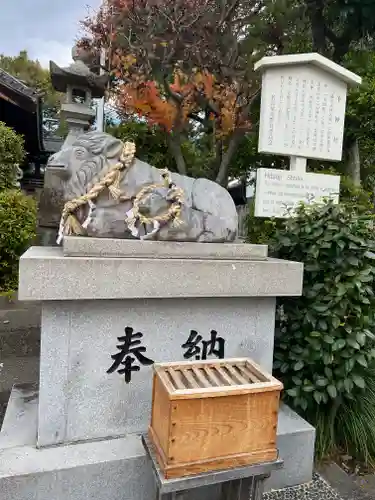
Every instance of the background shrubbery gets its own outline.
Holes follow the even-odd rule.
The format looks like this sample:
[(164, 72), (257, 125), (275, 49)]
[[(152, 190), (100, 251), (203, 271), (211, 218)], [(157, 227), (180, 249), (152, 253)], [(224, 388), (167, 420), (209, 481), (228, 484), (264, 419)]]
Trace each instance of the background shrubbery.
[(255, 218), (252, 204), (246, 220), (248, 242), (268, 244), (270, 253), (277, 257), (304, 263), (303, 293), (301, 297), (278, 299), (278, 313), (275, 343), (274, 373), (285, 385), (284, 400), (317, 428), (316, 448), (318, 459), (333, 453), (342, 452), (373, 466), (375, 462), (375, 234), (373, 194), (354, 186), (351, 180), (343, 176), (341, 180), (339, 206), (329, 203), (322, 205), (300, 206), (295, 217), (288, 219), (273, 219)]
[(17, 288), (18, 280), (18, 262), (20, 257), (29, 246), (35, 236), (36, 229), (37, 211), (35, 201), (14, 187), (17, 173), (15, 164), (22, 162), (25, 155), (22, 138), (0, 121), (0, 293), (6, 293)]
[(10, 189), (14, 188), (16, 180), (17, 172), (16, 165), (22, 163), (25, 156), (24, 143), (24, 139), (10, 128), (0, 121), (0, 190)]
[(29, 246), (35, 236), (36, 226), (36, 203), (31, 197), (25, 196), (20, 190), (5, 190), (0, 192), (0, 292), (6, 292), (17, 288), (18, 280), (18, 264), (19, 258)]
[(340, 448), (367, 462), (373, 462), (375, 455), (375, 300), (374, 292), (375, 276), (375, 252), (374, 215), (349, 202), (338, 205), (328, 203), (324, 205), (301, 206), (297, 211), (296, 216), (284, 221), (282, 227), (276, 228), (273, 237), (269, 243), (273, 254), (280, 258), (304, 263), (303, 295), (296, 298), (285, 297), (278, 300), (278, 315), (274, 365), (275, 373), (284, 383), (286, 401), (308, 420), (317, 427), (317, 452), (321, 456)]

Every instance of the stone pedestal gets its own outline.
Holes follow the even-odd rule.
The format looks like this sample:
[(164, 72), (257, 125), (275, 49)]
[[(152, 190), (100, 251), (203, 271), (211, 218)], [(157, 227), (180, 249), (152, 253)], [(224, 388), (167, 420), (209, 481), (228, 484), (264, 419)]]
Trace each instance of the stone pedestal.
[[(33, 247), (21, 258), (19, 295), (22, 300), (42, 301), (42, 332), (40, 382), (38, 398), (38, 416), (36, 420), (35, 402), (17, 413), (14, 409), (26, 404), (20, 387), (15, 391), (0, 438), (0, 451), (4, 448), (0, 469), (0, 490), (6, 494), (1, 500), (39, 500), (71, 498), (98, 500), (152, 500), (154, 493), (150, 470), (139, 437), (149, 424), (151, 403), (152, 363), (215, 357), (251, 357), (268, 371), (272, 370), (275, 306), (276, 296), (301, 294), (303, 269), (302, 264), (266, 258), (266, 247), (226, 244), (179, 244), (154, 242), (95, 240), (69, 237), (64, 249)], [(298, 484), (311, 480), (314, 445), (314, 429), (284, 406), (279, 415), (278, 444), (286, 468), (272, 476), (270, 484), (272, 488)], [(17, 421), (23, 422), (28, 411), (33, 426), (28, 437), (21, 433), (17, 443)]]

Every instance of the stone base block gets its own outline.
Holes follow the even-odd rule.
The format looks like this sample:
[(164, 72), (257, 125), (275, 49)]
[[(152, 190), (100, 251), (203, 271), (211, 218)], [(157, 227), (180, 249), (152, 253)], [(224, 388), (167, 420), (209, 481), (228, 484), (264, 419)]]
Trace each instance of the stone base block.
[(0, 451), (9, 448), (13, 448), (21, 446), (31, 446), (35, 445), (37, 437), (38, 392), (37, 384), (18, 384), (13, 386), (10, 398), (7, 407), (0, 433)]
[(281, 405), (279, 415), (277, 437), (277, 444), (280, 456), (284, 461), (284, 469), (275, 471), (267, 482), (267, 491), (280, 489), (306, 483), (312, 480), (312, 474), (314, 462), (315, 436), (315, 429), (286, 405)]
[[(35, 391), (33, 387), (22, 386), (14, 388), (0, 437), (0, 482), (1, 500), (142, 500), (154, 500), (155, 490), (151, 467), (147, 460), (139, 435), (132, 434), (122, 438), (40, 449), (35, 448), (36, 430)], [(278, 444), (281, 458), (285, 460), (285, 468), (274, 474), (268, 484), (268, 488), (278, 489), (287, 486), (295, 485), (311, 480), (314, 445), (314, 429), (288, 408), (283, 406), (279, 415), (278, 434)], [(202, 500), (219, 498), (217, 489), (193, 492), (186, 500)], [(28, 422), (28, 430), (21, 435), (20, 430), (25, 427), (25, 422)]]
[(20, 357), (16, 356), (2, 357), (2, 348), (0, 344), (0, 363), (2, 364), (0, 378), (0, 393), (10, 392), (14, 384), (22, 384), (30, 381), (37, 382), (39, 378), (39, 365), (40, 361), (39, 356), (24, 356)]
[[(12, 305), (8, 308), (2, 308), (0, 305), (0, 334), (4, 334), (25, 329), (40, 328), (41, 320), (41, 308), (40, 304), (31, 303), (31, 306), (25, 307)], [(27, 302), (22, 304), (28, 304)]]
[(103, 257), (167, 259), (198, 259), (221, 260), (225, 259), (234, 260), (266, 260), (268, 255), (268, 246), (239, 243), (217, 243), (175, 242), (100, 238), (96, 238), (73, 236), (64, 237), (63, 248), (64, 256), (70, 257), (74, 256), (79, 257)]
[[(232, 258), (208, 259), (209, 249), (208, 244), (202, 244), (206, 251), (200, 258), (196, 257), (198, 248), (194, 254), (196, 258), (186, 258), (187, 254), (193, 255), (193, 250), (186, 249), (185, 258), (176, 258), (177, 249), (173, 250), (175, 258), (95, 257), (65, 257), (62, 248), (44, 247), (30, 247), (21, 258), (19, 265), (19, 299), (35, 301), (64, 301), (85, 300), (165, 298), (261, 297), (298, 296), (302, 293), (303, 263), (268, 258), (264, 260), (242, 260), (237, 249), (237, 260), (233, 259), (233, 249), (239, 246), (228, 247)], [(221, 248), (221, 255), (228, 251), (224, 243)], [(166, 255), (167, 249), (163, 246), (159, 253), (163, 250)], [(142, 252), (146, 252), (148, 247), (144, 246)]]

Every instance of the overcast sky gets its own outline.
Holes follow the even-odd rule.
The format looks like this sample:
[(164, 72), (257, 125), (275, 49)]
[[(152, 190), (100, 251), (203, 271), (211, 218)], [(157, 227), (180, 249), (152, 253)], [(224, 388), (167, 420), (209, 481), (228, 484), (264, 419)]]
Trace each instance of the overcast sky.
[(71, 61), (71, 49), (79, 32), (79, 21), (84, 19), (89, 9), (97, 9), (102, 0), (0, 0), (1, 5), (0, 16), (0, 53), (7, 55), (16, 55), (21, 50), (27, 49), (30, 58), (39, 60), (43, 66), (48, 67), (50, 59), (61, 65), (68, 65)]

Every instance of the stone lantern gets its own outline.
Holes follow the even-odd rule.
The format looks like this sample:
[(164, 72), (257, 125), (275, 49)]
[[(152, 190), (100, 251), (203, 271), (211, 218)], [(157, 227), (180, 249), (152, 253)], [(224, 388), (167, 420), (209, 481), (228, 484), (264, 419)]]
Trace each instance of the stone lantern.
[(85, 51), (77, 47), (73, 47), (72, 53), (73, 63), (67, 67), (63, 68), (59, 67), (56, 63), (50, 61), (50, 70), (52, 83), (55, 90), (66, 94), (66, 98), (61, 107), (61, 119), (65, 121), (69, 128), (69, 133), (65, 142), (62, 148), (72, 143), (77, 136), (88, 130), (90, 124), (95, 117), (95, 112), (92, 108), (92, 99), (97, 98), (103, 98), (108, 80), (108, 75), (97, 75), (86, 65), (87, 55)]
[[(79, 135), (88, 130), (95, 116), (95, 111), (92, 107), (92, 99), (104, 97), (108, 79), (108, 75), (96, 75), (89, 67), (89, 54), (81, 48), (74, 47), (72, 51), (73, 63), (67, 67), (60, 67), (54, 62), (50, 61), (50, 71), (52, 83), (55, 90), (65, 94), (65, 100), (61, 106), (61, 120), (67, 123), (69, 131), (61, 149), (71, 145)], [(61, 181), (58, 176), (52, 174), (51, 167), (46, 173), (44, 179), (44, 188), (39, 199), (39, 225), (43, 230), (43, 244), (54, 244), (64, 202)]]

